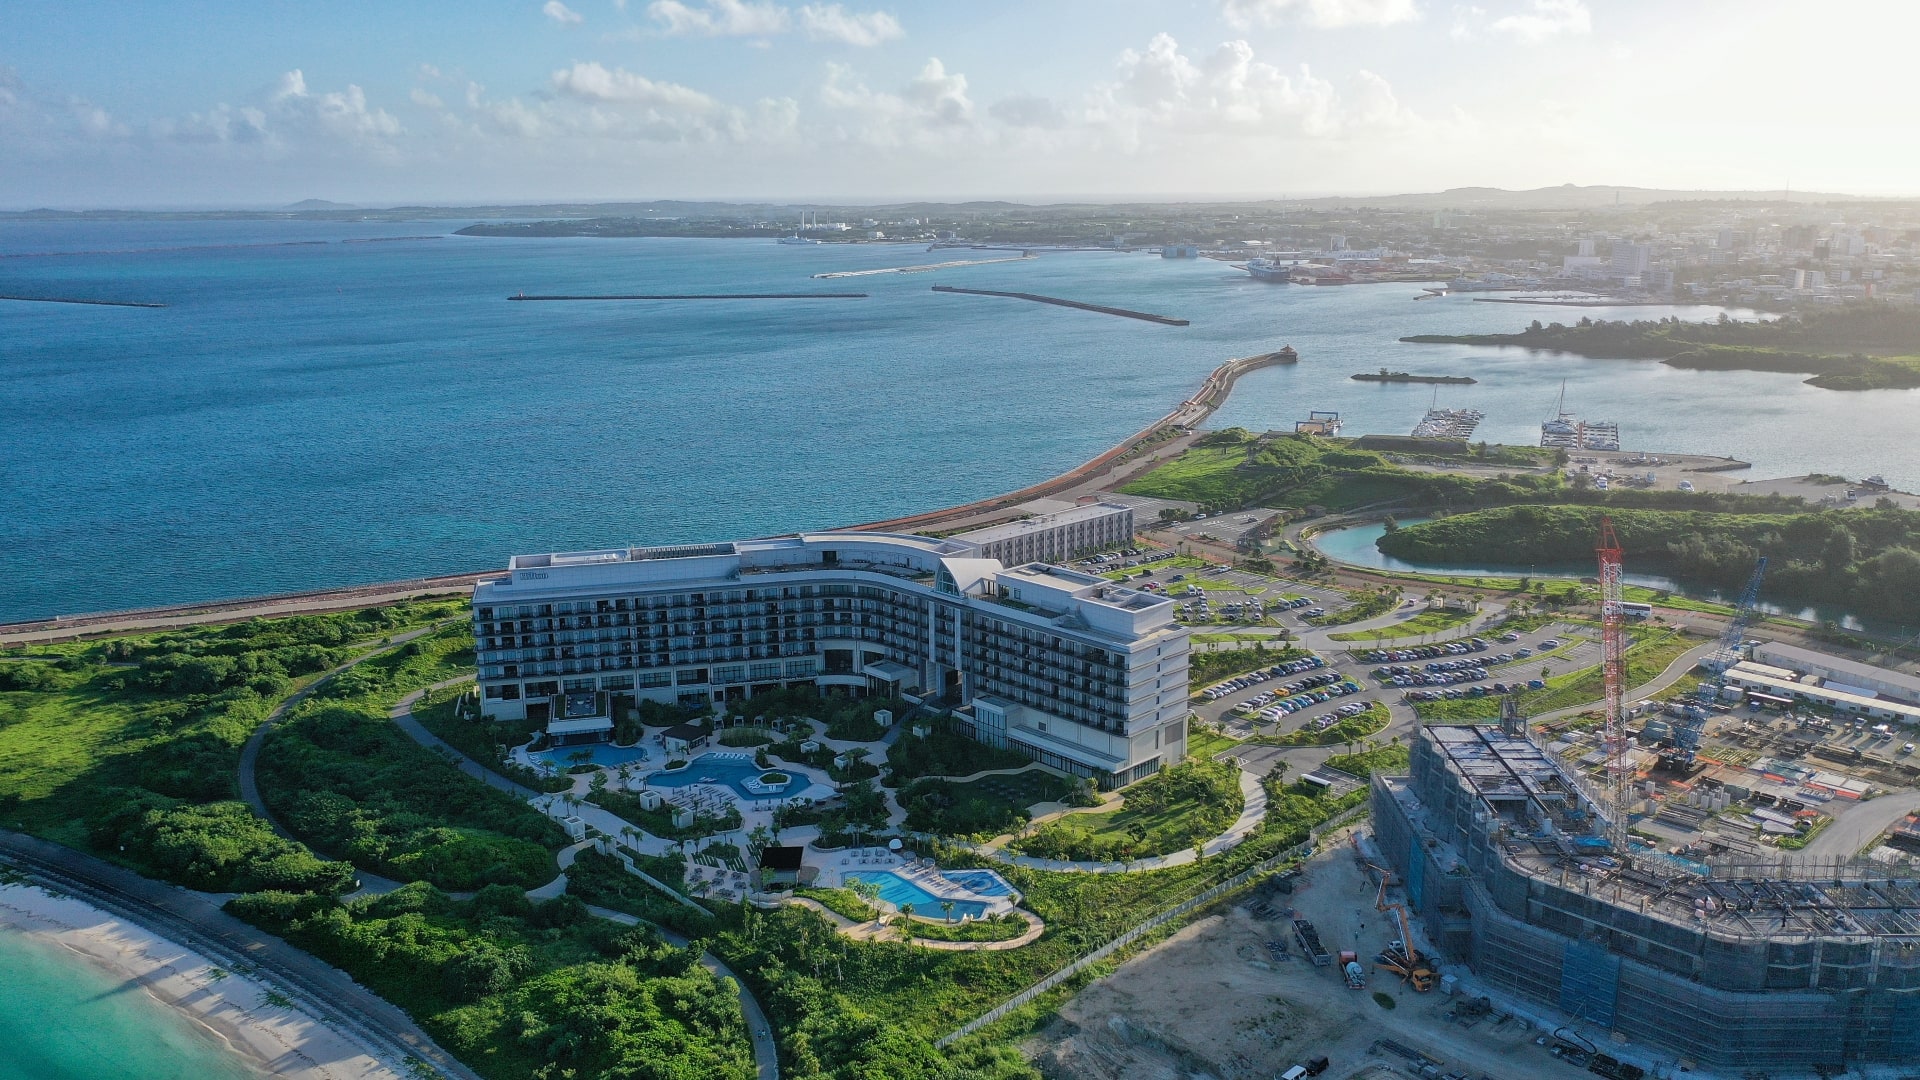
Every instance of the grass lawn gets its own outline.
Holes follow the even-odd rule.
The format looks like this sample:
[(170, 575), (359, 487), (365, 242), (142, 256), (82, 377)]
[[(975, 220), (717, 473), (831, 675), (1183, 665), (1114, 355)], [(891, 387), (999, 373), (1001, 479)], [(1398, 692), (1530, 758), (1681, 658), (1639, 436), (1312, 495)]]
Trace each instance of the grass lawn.
[(1477, 612), (1431, 609), (1420, 613), (1407, 621), (1392, 626), (1360, 631), (1352, 631), (1332, 634), (1331, 639), (1342, 641), (1371, 641), (1415, 637), (1444, 631), (1471, 621), (1477, 616)]
[[(112, 804), (153, 792), (197, 804), (235, 798), (239, 747), (280, 702), (315, 681), (325, 669), (373, 649), (382, 638), (447, 617), (459, 609), (443, 602), (185, 629), (35, 647), (34, 654), (64, 657), (43, 689), (0, 691), (0, 822), (76, 848), (89, 849), (87, 821), (112, 810)], [(243, 667), (263, 674), (243, 675)]]
[(1238, 745), (1239, 741), (1220, 733), (1195, 727), (1190, 729), (1188, 737), (1188, 754), (1192, 757), (1211, 759), (1214, 755)]
[(1391, 715), (1385, 706), (1376, 702), (1371, 704), (1367, 711), (1345, 719), (1322, 731), (1317, 731), (1304, 727), (1283, 735), (1258, 737), (1253, 741), (1268, 745), (1289, 746), (1328, 746), (1360, 741), (1376, 734), (1390, 723)]
[(1090, 859), (1137, 858), (1183, 850), (1222, 833), (1238, 815), (1243, 805), (1236, 764), (1189, 758), (1187, 762), (1132, 785), (1126, 792), (1123, 806), (1115, 810), (1071, 814), (1051, 822), (1011, 845), (1016, 850), (1043, 858)]

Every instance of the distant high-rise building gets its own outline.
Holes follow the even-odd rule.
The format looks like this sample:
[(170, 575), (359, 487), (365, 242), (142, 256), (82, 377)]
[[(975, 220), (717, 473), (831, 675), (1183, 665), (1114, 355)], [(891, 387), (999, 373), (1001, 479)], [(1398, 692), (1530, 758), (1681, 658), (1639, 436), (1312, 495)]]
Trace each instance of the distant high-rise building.
[(1610, 270), (1613, 276), (1619, 278), (1638, 278), (1644, 275), (1650, 266), (1652, 257), (1652, 245), (1622, 242), (1618, 242), (1613, 245)]

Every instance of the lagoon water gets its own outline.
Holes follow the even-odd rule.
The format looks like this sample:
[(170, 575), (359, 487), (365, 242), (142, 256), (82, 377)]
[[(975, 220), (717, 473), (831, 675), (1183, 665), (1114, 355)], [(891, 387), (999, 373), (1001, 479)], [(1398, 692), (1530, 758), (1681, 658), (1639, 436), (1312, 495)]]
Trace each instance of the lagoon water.
[[(811, 281), (813, 273), (968, 258), (915, 245), (779, 246), (768, 240), (506, 239), (451, 236), (463, 222), (88, 222), (0, 224), (0, 293), (164, 302), (162, 310), (0, 302), (0, 620), (349, 584), (500, 566), (512, 552), (725, 539), (888, 518), (1020, 488), (1089, 458), (1167, 411), (1223, 359), (1295, 344), (1303, 362), (1248, 375), (1213, 423), (1285, 428), (1312, 408), (1341, 410), (1349, 433), (1407, 433), (1434, 397), (1432, 387), (1352, 383), (1348, 375), (1381, 367), (1475, 377), (1478, 386), (1439, 388), (1441, 405), (1483, 409), (1486, 439), (1531, 444), (1566, 379), (1569, 410), (1618, 421), (1626, 448), (1727, 454), (1755, 462), (1754, 478), (1809, 472), (1882, 473), (1905, 489), (1920, 488), (1920, 391), (1840, 393), (1803, 386), (1795, 375), (1677, 371), (1652, 363), (1537, 356), (1520, 351), (1398, 344), (1405, 333), (1515, 330), (1533, 318), (1715, 316), (1714, 308), (1560, 309), (1415, 298), (1413, 284), (1319, 288), (1262, 285), (1222, 262), (1091, 251), (919, 274)], [(807, 291), (870, 292), (869, 300), (510, 303), (512, 293)], [(1011, 300), (930, 293), (934, 283), (1046, 293), (1189, 318), (1182, 329)]]
[(151, 999), (139, 986), (99, 971), (57, 946), (10, 930), (0, 929), (0, 1032), (0, 1080), (240, 1080), (261, 1075), (241, 1064), (238, 1058), (175, 1011)]

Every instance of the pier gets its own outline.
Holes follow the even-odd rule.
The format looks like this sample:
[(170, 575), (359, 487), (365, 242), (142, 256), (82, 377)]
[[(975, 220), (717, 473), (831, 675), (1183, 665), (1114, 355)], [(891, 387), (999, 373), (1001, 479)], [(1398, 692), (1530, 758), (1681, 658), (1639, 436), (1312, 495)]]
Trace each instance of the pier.
[(507, 298), (512, 301), (677, 301), (700, 300), (783, 300), (806, 299), (864, 299), (870, 295), (865, 293), (715, 293), (711, 294), (620, 294), (598, 295), (538, 295), (516, 294)]
[(833, 279), (891, 274), (902, 274), (919, 273), (951, 268), (1028, 261), (1038, 257), (1024, 251), (1021, 255), (1004, 258), (954, 260), (936, 263), (883, 268), (843, 271), (825, 272), (812, 275), (813, 279)]
[(0, 301), (86, 305), (154, 309), (163, 308), (168, 305), (158, 303), (104, 300), (94, 299), (8, 295), (0, 295)]
[[(1297, 363), (1299, 354), (1289, 345), (1272, 352), (1229, 360), (1210, 372), (1196, 393), (1160, 419), (1106, 452), (1073, 469), (1023, 489), (961, 505), (878, 522), (847, 526), (858, 531), (911, 531), (942, 527), (986, 515), (1001, 514), (1023, 502), (1096, 486), (1115, 486), (1153, 466), (1164, 455), (1178, 454), (1196, 434), (1194, 430), (1228, 399), (1239, 377), (1261, 367)], [(1151, 458), (1144, 455), (1148, 449), (1156, 451)], [(983, 525), (991, 522), (982, 520), (968, 523)]]
[(1190, 324), (1188, 320), (1161, 315), (1028, 293), (974, 289), (937, 285), (932, 287), (934, 292), (1012, 298), (1147, 321), (1172, 326), (1186, 326)]

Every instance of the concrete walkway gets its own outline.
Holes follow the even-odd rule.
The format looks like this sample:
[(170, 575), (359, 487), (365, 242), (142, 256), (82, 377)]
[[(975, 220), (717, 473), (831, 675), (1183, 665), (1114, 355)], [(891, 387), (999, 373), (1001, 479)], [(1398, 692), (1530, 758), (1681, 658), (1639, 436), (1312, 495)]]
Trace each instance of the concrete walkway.
[[(1007, 853), (1002, 846), (1013, 838), (1008, 835), (971, 848), (978, 854), (1004, 863), (1035, 869), (1060, 872), (1113, 873), (1139, 872), (1192, 864), (1198, 859), (1192, 848), (1161, 855), (1123, 862), (1051, 860)], [(1202, 845), (1204, 853), (1209, 856), (1232, 850), (1259, 828), (1267, 813), (1268, 803), (1267, 793), (1259, 777), (1243, 769), (1238, 775), (1244, 802), (1243, 810), (1229, 830)]]

